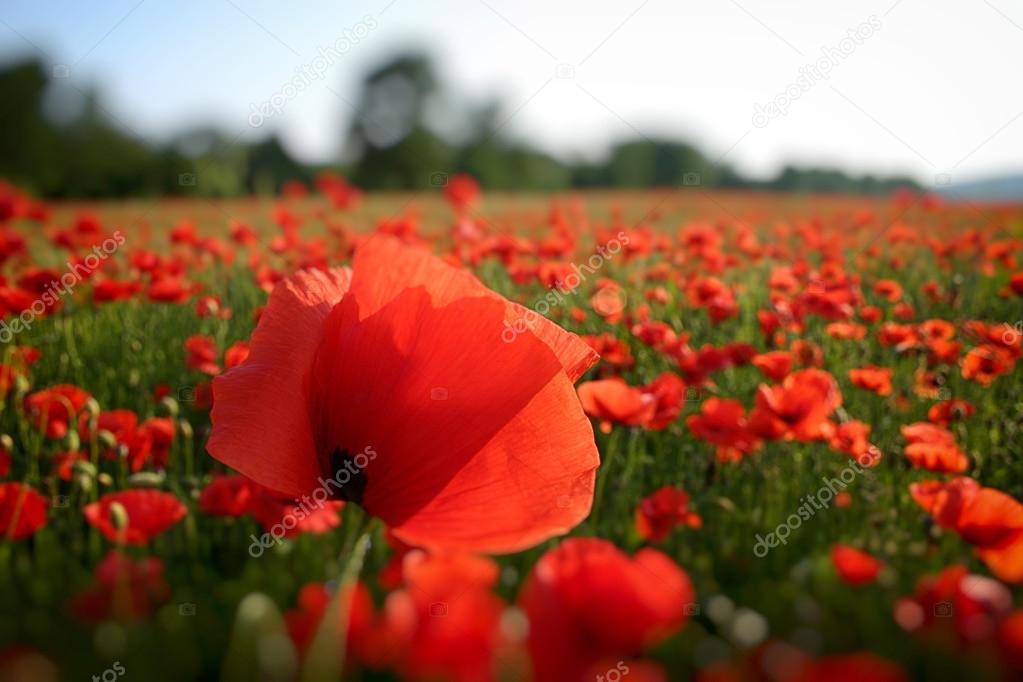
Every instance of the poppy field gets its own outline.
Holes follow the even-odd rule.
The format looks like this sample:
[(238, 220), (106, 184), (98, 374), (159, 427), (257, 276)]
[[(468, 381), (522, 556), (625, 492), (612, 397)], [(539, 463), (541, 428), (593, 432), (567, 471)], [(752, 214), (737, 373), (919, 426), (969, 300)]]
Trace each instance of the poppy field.
[(1023, 378), (1023, 205), (957, 203), (910, 191), (874, 198), (675, 189), (538, 195), (486, 192), (467, 175), (454, 175), (433, 193), (364, 193), (341, 177), (324, 173), (311, 187), (292, 181), (275, 197), (47, 203), (0, 184), (0, 591), (0, 680), (452, 680), (784, 682), (1023, 679)]

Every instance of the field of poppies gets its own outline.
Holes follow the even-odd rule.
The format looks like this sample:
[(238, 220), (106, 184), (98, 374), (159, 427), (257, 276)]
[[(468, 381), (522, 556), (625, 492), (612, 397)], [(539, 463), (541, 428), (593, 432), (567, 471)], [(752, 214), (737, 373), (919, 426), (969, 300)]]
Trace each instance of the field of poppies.
[(373, 194), (326, 173), (312, 187), (290, 182), (277, 197), (81, 203), (40, 201), (0, 184), (0, 529), (0, 680), (454, 680), (784, 682), (1023, 679), (1023, 378), (1023, 206), (954, 204), (910, 191), (878, 199), (707, 191), (699, 187), (550, 196), (484, 193), (470, 176), (453, 175), (434, 194)]

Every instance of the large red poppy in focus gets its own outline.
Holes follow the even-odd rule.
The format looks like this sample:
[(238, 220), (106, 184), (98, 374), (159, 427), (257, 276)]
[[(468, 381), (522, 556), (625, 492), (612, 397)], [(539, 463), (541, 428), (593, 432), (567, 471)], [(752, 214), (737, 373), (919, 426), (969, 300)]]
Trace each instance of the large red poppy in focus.
[[(571, 529), (589, 513), (599, 455), (572, 384), (597, 358), (583, 341), (545, 320), (494, 294), (468, 273), (449, 266), (427, 252), (379, 234), (366, 240), (356, 252), (352, 270), (303, 271), (281, 283), (274, 291), (253, 336), (248, 360), (214, 380), (213, 430), (208, 447), (213, 456), (266, 487), (299, 497), (320, 488), (359, 452), (378, 453), (335, 495), (357, 502), (389, 524), (397, 537), (416, 546), (498, 552), (519, 550)], [(525, 331), (507, 339), (507, 323)]]

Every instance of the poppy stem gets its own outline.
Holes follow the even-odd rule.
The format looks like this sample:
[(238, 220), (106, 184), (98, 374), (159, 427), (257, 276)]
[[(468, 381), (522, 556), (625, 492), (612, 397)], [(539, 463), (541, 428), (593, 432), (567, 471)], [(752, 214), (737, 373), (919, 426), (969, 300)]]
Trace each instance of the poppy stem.
[(374, 529), (371, 517), (363, 512), (356, 522), (356, 531), (350, 535), (340, 558), (347, 556), (347, 562), (344, 566), (335, 592), (314, 637), (307, 654), (300, 682), (316, 682), (342, 679), (346, 655), (347, 639), (355, 588), (367, 554), (372, 543), (371, 539)]

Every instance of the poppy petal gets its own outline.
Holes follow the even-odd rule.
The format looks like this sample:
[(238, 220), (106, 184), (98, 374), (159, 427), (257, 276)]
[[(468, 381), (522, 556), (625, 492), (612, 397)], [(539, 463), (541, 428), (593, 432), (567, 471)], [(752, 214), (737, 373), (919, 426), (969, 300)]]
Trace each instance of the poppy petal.
[(357, 273), (372, 273), (371, 277), (356, 277), (352, 283), (352, 293), (359, 301), (360, 318), (364, 319), (376, 312), (407, 288), (421, 286), (426, 289), (435, 307), (441, 307), (463, 297), (489, 297), (503, 302), (505, 307), (502, 330), (523, 328), (530, 331), (553, 351), (573, 384), (598, 358), (597, 353), (576, 335), (563, 329), (543, 316), (502, 298), (485, 286), (470, 272), (452, 267), (434, 256), (428, 250), (408, 246), (392, 236), (378, 234), (367, 239), (357, 248), (352, 269)]
[(207, 449), (217, 459), (256, 481), (285, 493), (300, 496), (315, 488), (319, 472), (309, 414), (306, 377), (320, 342), (324, 320), (348, 289), (352, 274), (348, 269), (339, 268), (326, 271), (302, 271), (283, 281), (275, 288), (251, 340), (248, 360), (213, 380), (214, 402), (211, 418), (214, 426)]

